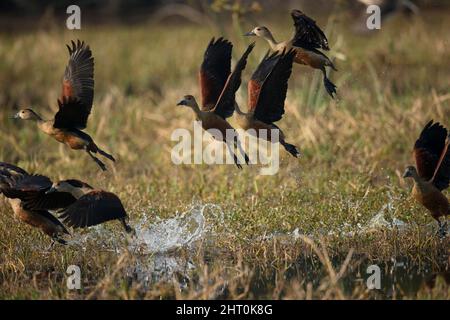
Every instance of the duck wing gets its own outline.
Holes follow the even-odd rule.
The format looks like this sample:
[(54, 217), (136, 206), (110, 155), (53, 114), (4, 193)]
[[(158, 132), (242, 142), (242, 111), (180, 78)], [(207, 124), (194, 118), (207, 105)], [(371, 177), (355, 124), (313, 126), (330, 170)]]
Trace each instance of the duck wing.
[(59, 110), (55, 116), (54, 128), (73, 128), (82, 129), (86, 128), (88, 118), (92, 108), (94, 91), (94, 60), (91, 49), (85, 43), (78, 40), (77, 42), (72, 41), (71, 46), (67, 45), (69, 52), (69, 61), (64, 74), (62, 88), (62, 95), (58, 102)]
[(76, 228), (83, 228), (100, 224), (107, 221), (124, 218), (128, 216), (119, 198), (115, 194), (108, 192), (94, 190), (81, 197), (74, 203), (63, 211), (60, 217), (66, 225)]
[(204, 54), (204, 58), (199, 71), (199, 83), (201, 91), (201, 107), (203, 111), (209, 111), (214, 108), (221, 94), (231, 72), (231, 56), (233, 47), (232, 43), (221, 37), (216, 40), (213, 38), (210, 42)]
[(267, 53), (252, 76), (248, 84), (248, 102), (249, 110), (255, 118), (268, 124), (278, 121), (281, 119), (285, 111), (284, 106), (288, 85), (288, 81), (291, 74), (293, 61), (295, 54), (295, 50), (291, 50), (286, 53), (278, 54), (279, 53), (268, 54)]

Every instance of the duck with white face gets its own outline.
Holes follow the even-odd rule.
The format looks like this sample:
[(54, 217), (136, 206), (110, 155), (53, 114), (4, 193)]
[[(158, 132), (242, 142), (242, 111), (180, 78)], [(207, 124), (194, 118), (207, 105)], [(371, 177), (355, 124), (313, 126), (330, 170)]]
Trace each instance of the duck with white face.
[(439, 234), (443, 237), (446, 233), (446, 221), (443, 223), (441, 219), (445, 220), (450, 213), (450, 205), (449, 201), (442, 191), (448, 188), (450, 184), (450, 136), (447, 130), (439, 123), (434, 123), (431, 120), (424, 128), (416, 142), (414, 148), (414, 153), (416, 166), (408, 166), (403, 174), (403, 178), (409, 178), (414, 180), (414, 186), (412, 192), (413, 197), (429, 211), (434, 219), (438, 222), (439, 228)]
[(323, 53), (318, 50), (329, 50), (328, 40), (324, 33), (317, 25), (315, 21), (299, 10), (292, 10), (291, 15), (294, 21), (295, 33), (292, 39), (280, 42), (276, 41), (269, 29), (265, 26), (257, 26), (243, 36), (254, 36), (259, 37), (267, 41), (272, 51), (277, 52), (286, 52), (291, 49), (295, 49), (296, 53), (294, 60), (295, 63), (309, 66), (322, 71), (324, 86), (328, 94), (333, 98), (336, 93), (336, 87), (329, 79), (326, 72), (326, 67), (330, 67), (337, 72), (337, 70), (332, 61)]
[[(199, 79), (202, 96), (202, 103), (200, 107), (193, 95), (185, 95), (176, 105), (190, 108), (195, 114), (196, 120), (201, 122), (203, 130), (213, 130), (221, 133), (213, 136), (215, 139), (219, 139), (225, 143), (230, 153), (233, 157), (235, 165), (242, 170), (241, 162), (237, 155), (237, 151), (242, 155), (246, 164), (249, 164), (249, 158), (242, 148), (239, 141), (237, 133), (232, 126), (228, 123), (227, 119), (233, 115), (235, 103), (235, 94), (239, 87), (231, 85), (232, 81), (226, 81), (240, 75), (245, 66), (247, 58), (254, 46), (253, 44), (249, 46), (237, 64), (232, 74), (231, 71), (231, 61), (232, 43), (220, 37), (218, 40), (212, 39), (207, 48), (204, 55), (204, 59), (199, 72)], [(232, 139), (226, 139), (230, 137), (230, 132), (234, 132)]]
[(59, 109), (53, 119), (45, 120), (32, 109), (28, 108), (18, 111), (14, 116), (15, 119), (31, 121), (36, 122), (41, 131), (74, 150), (84, 150), (99, 165), (102, 170), (106, 170), (105, 164), (93, 154), (99, 154), (114, 162), (115, 160), (113, 156), (99, 148), (90, 136), (82, 130), (87, 127), (87, 121), (91, 111), (93, 103), (94, 87), (94, 59), (91, 51), (88, 45), (83, 42), (77, 41), (76, 43), (72, 41), (72, 47), (68, 46), (69, 52), (69, 61), (65, 71), (62, 86), (62, 95), (57, 101)]

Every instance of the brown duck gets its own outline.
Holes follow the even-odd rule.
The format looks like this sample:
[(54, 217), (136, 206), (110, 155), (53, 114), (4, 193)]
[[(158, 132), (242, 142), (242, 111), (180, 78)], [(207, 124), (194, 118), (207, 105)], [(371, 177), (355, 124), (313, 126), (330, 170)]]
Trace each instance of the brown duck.
[[(222, 38), (216, 39), (212, 39), (205, 52), (203, 62), (199, 74), (202, 102), (201, 108), (192, 95), (187, 95), (177, 104), (181, 106), (187, 106), (193, 110), (197, 120), (201, 121), (203, 130), (216, 129), (222, 134), (217, 137), (213, 135), (215, 139), (223, 141), (227, 146), (232, 156), (237, 167), (241, 169), (242, 167), (236, 154), (236, 149), (238, 149), (244, 157), (246, 164), (250, 163), (247, 155), (241, 147), (237, 134), (232, 126), (225, 120), (233, 115), (234, 110), (235, 98), (235, 94), (238, 89), (240, 84), (233, 80), (236, 77), (240, 79), (241, 72), (245, 68), (246, 60), (255, 44), (251, 44), (238, 62), (232, 74), (231, 71), (231, 63), (232, 43)], [(232, 141), (227, 140), (230, 131), (234, 132)]]
[(86, 128), (88, 118), (92, 109), (94, 90), (94, 59), (91, 51), (88, 45), (83, 42), (77, 41), (76, 43), (72, 41), (72, 46), (67, 46), (69, 51), (69, 61), (65, 71), (62, 86), (62, 95), (58, 102), (59, 109), (52, 120), (45, 120), (30, 108), (21, 110), (13, 117), (20, 119), (35, 121), (41, 131), (74, 150), (85, 150), (94, 161), (99, 165), (102, 170), (106, 170), (105, 164), (92, 154), (98, 153), (114, 162), (113, 156), (100, 149), (89, 135), (81, 130)]
[[(34, 208), (28, 205), (24, 199), (37, 193), (42, 193), (45, 189), (42, 188), (42, 184), (47, 182), (48, 178), (29, 175), (24, 169), (5, 163), (0, 163), (0, 191), (9, 201), (15, 217), (19, 220), (42, 231), (52, 239), (52, 245), (55, 241), (66, 245), (66, 241), (61, 237), (70, 233), (58, 219), (47, 210), (43, 209)], [(64, 206), (76, 200), (70, 196), (61, 197), (60, 205)], [(57, 209), (56, 207), (50, 209)]]
[(414, 154), (416, 166), (408, 166), (403, 176), (405, 178), (411, 178), (415, 181), (412, 193), (413, 197), (426, 208), (429, 210), (432, 216), (438, 223), (441, 235), (445, 235), (445, 231), (446, 223), (442, 223), (440, 217), (445, 217), (450, 214), (450, 206), (449, 201), (442, 191), (448, 188), (450, 183), (450, 147), (449, 149), (450, 139), (447, 129), (443, 127), (440, 123), (434, 123), (431, 120), (424, 128), (414, 146)]
[(323, 80), (325, 88), (330, 96), (334, 98), (336, 91), (336, 86), (328, 79), (326, 71), (326, 67), (330, 67), (337, 72), (337, 70), (332, 61), (323, 53), (318, 49), (329, 50), (328, 40), (324, 33), (317, 25), (315, 21), (299, 10), (292, 10), (291, 15), (294, 21), (295, 33), (292, 39), (280, 42), (277, 42), (268, 28), (264, 26), (260, 26), (256, 27), (251, 31), (245, 34), (245, 36), (257, 36), (267, 40), (272, 51), (278, 52), (287, 51), (294, 48), (296, 54), (294, 60), (295, 63), (307, 65), (315, 69), (321, 70), (323, 74)]
[[(236, 114), (238, 123), (244, 130), (255, 129), (248, 132), (266, 140), (271, 141), (271, 133), (273, 129), (278, 130), (279, 137), (279, 141), (288, 152), (295, 157), (301, 155), (295, 146), (286, 142), (284, 133), (273, 123), (281, 119), (285, 111), (284, 106), (288, 85), (288, 81), (291, 74), (293, 61), (296, 52), (292, 49), (288, 52), (267, 54), (263, 59), (252, 76), (248, 84), (248, 113), (241, 111), (238, 105), (235, 103)], [(262, 131), (266, 134), (261, 135)]]
[[(54, 183), (46, 176), (38, 175), (30, 175), (20, 168), (15, 169), (12, 165), (6, 164), (8, 168), (4, 170), (5, 164), (0, 164), (0, 192), (9, 199), (15, 215), (20, 220), (39, 229), (56, 241), (62, 244), (66, 244), (65, 240), (60, 237), (69, 233), (63, 224), (75, 228), (84, 228), (100, 224), (112, 220), (120, 220), (126, 232), (133, 232), (132, 228), (127, 224), (127, 214), (120, 200), (115, 194), (94, 188), (83, 182), (74, 179), (61, 181)], [(57, 218), (48, 211), (56, 211), (61, 215)]]
[(34, 199), (29, 200), (30, 205), (42, 208), (51, 208), (58, 205), (68, 194), (76, 200), (67, 206), (62, 207), (60, 217), (65, 224), (73, 228), (84, 228), (97, 225), (112, 220), (119, 220), (127, 233), (134, 233), (134, 231), (127, 223), (128, 216), (120, 199), (113, 193), (91, 187), (90, 185), (81, 181), (73, 179), (62, 180), (55, 183), (45, 191), (45, 195)]

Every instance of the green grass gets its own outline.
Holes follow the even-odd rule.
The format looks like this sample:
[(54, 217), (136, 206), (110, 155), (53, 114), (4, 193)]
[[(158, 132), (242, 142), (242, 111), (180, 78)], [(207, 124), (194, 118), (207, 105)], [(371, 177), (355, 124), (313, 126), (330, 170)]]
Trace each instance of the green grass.
[[(443, 14), (431, 12), (412, 24), (400, 18), (390, 21), (380, 33), (370, 37), (353, 35), (344, 19), (334, 25), (331, 46), (347, 59), (335, 61), (340, 72), (331, 75), (338, 87), (339, 100), (333, 101), (325, 95), (318, 72), (295, 65), (286, 103), (286, 116), (278, 125), (285, 131), (288, 141), (299, 146), (303, 155), (298, 161), (282, 150), (279, 174), (272, 176), (258, 176), (258, 167), (246, 167), (241, 172), (233, 166), (172, 165), (170, 133), (177, 128), (192, 128), (193, 115), (187, 110), (174, 106), (184, 94), (199, 96), (197, 73), (205, 47), (211, 37), (219, 35), (201, 26), (189, 25), (87, 26), (78, 32), (55, 30), (0, 36), (0, 112), (1, 122), (0, 159), (56, 179), (73, 177), (116, 193), (123, 201), (133, 223), (138, 223), (146, 215), (150, 223), (171, 218), (189, 209), (192, 203), (212, 203), (221, 207), (225, 218), (208, 221), (215, 232), (197, 242), (194, 248), (180, 248), (167, 255), (192, 262), (194, 268), (168, 279), (154, 280), (148, 286), (134, 278), (133, 267), (144, 265), (156, 257), (149, 255), (140, 255), (128, 249), (118, 224), (110, 223), (105, 227), (113, 236), (88, 239), (82, 250), (79, 246), (57, 247), (50, 252), (44, 252), (50, 241), (38, 231), (15, 220), (6, 201), (1, 200), (0, 229), (0, 299), (95, 298), (261, 298), (408, 298), (450, 298), (449, 289), (440, 278), (433, 289), (427, 289), (422, 280), (411, 281), (416, 287), (409, 291), (399, 289), (392, 294), (386, 286), (380, 291), (368, 291), (350, 270), (373, 263), (389, 266), (393, 257), (410, 262), (405, 275), (418, 269), (430, 274), (448, 271), (448, 237), (441, 242), (427, 226), (432, 222), (426, 211), (409, 198), (410, 184), (399, 177), (406, 166), (412, 162), (412, 146), (423, 125), (432, 118), (449, 126), (450, 23)], [(93, 112), (87, 130), (104, 149), (111, 152), (119, 161), (103, 174), (85, 154), (69, 150), (36, 131), (32, 123), (18, 123), (9, 119), (14, 106), (32, 107), (47, 118), (54, 114), (67, 55), (64, 43), (77, 38), (87, 41), (94, 52), (96, 89)], [(369, 222), (388, 202), (393, 206), (386, 214), (386, 220), (399, 219), (408, 223), (409, 229), (404, 232), (383, 229), (344, 237), (341, 231), (355, 231)], [(238, 100), (246, 106), (246, 83), (267, 48), (265, 43), (259, 41), (247, 67)], [(83, 288), (79, 292), (66, 289), (66, 267), (73, 264), (80, 265), (83, 276)], [(313, 244), (307, 238), (263, 239), (264, 235), (292, 233), (296, 229), (315, 240)], [(242, 53), (247, 41), (227, 29), (228, 37), (235, 43), (234, 58)], [(291, 25), (268, 20), (278, 38), (289, 34)], [(80, 232), (88, 236), (94, 230)], [(110, 249), (120, 248), (120, 255)], [(350, 251), (352, 258), (344, 262)], [(342, 277), (338, 273), (343, 264)]]

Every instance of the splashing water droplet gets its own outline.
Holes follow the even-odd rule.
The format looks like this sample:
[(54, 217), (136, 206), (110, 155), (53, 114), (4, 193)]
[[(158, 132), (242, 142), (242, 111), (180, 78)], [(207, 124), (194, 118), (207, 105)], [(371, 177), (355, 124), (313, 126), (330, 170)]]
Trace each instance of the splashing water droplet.
[[(211, 204), (194, 205), (187, 211), (172, 218), (159, 221), (149, 226), (146, 225), (147, 220), (145, 216), (143, 221), (136, 226), (136, 240), (133, 246), (139, 248), (141, 253), (164, 253), (178, 248), (191, 246), (198, 240), (204, 237), (207, 232), (214, 230), (217, 225), (223, 223), (223, 212), (217, 205)], [(207, 211), (205, 209), (214, 209)]]

